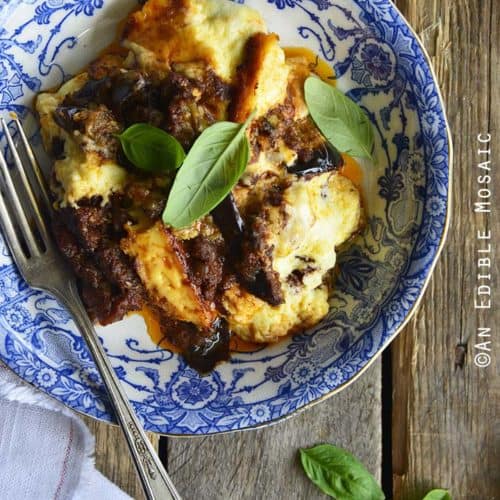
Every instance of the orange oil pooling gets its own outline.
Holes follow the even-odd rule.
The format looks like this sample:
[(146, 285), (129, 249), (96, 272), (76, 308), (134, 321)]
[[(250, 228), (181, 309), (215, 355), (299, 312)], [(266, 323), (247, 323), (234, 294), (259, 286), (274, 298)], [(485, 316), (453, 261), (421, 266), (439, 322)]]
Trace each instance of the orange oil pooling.
[(248, 353), (255, 352), (261, 349), (267, 345), (265, 344), (259, 344), (251, 342), (246, 341), (234, 335), (230, 338), (230, 351), (233, 352)]
[[(145, 322), (148, 334), (155, 345), (162, 348), (176, 353), (180, 353), (179, 349), (167, 340), (161, 330), (161, 326), (156, 316), (148, 307), (145, 307), (140, 311), (132, 313), (141, 316)], [(259, 344), (245, 341), (233, 335), (230, 340), (230, 351), (234, 352), (247, 353), (255, 352), (263, 348), (265, 344)]]
[(336, 86), (336, 77), (333, 68), (310, 49), (302, 47), (284, 47), (284, 51), (287, 59), (301, 59), (305, 61), (311, 71), (319, 76), (320, 78), (333, 86)]
[(127, 24), (128, 18), (140, 10), (141, 6), (139, 4), (130, 10), (126, 17), (119, 21), (117, 25), (115, 38), (113, 39), (112, 43), (107, 46), (99, 53), (99, 57), (104, 55), (113, 54), (118, 54), (126, 56), (128, 54), (129, 50), (122, 45), (123, 34), (125, 30)]
[(360, 166), (355, 159), (343, 153), (342, 157), (344, 161), (344, 164), (339, 171), (340, 174), (347, 178), (359, 189), (361, 189), (363, 178), (363, 172)]
[[(118, 37), (110, 44), (102, 50), (100, 51), (98, 57), (95, 59), (97, 60), (103, 57), (112, 55), (121, 56), (124, 58), (128, 55), (129, 49), (125, 48), (121, 43), (119, 39), (120, 34), (116, 36)], [(119, 28), (118, 33), (122, 32)]]
[(142, 317), (146, 325), (147, 330), (148, 334), (155, 345), (162, 348), (173, 352), (180, 353), (179, 349), (168, 341), (165, 337), (161, 330), (161, 326), (156, 316), (148, 307), (144, 307), (141, 311), (135, 312), (131, 314), (137, 314)]

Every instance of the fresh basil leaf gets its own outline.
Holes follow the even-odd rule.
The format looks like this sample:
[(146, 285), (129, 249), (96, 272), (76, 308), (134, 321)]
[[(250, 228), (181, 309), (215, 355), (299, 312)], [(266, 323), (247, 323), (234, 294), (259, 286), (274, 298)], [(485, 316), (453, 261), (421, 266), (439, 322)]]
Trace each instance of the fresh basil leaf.
[(431, 491), (425, 496), (423, 500), (452, 500), (452, 498), (448, 491), (441, 489), (436, 489)]
[(253, 115), (243, 125), (229, 122), (219, 122), (206, 129), (194, 143), (177, 175), (167, 201), (167, 205), (163, 214), (163, 222), (177, 228), (186, 227), (210, 212), (228, 195), (243, 173), (248, 163), (250, 148), (245, 131)]
[(372, 152), (374, 144), (374, 134), (372, 125), (367, 115), (358, 105), (337, 89), (316, 77), (309, 77), (305, 83), (305, 99), (310, 113), (314, 121), (327, 140), (339, 151), (354, 157), (372, 159)]
[(129, 161), (134, 164), (137, 168), (151, 172), (163, 172), (172, 171), (180, 167), (186, 156), (182, 146), (175, 138), (166, 132), (151, 125), (139, 123), (131, 126), (118, 136), (125, 154)]
[(329, 444), (324, 444), (312, 448), (299, 450), (302, 465), (308, 478), (326, 494), (338, 500), (383, 500), (385, 496), (374, 478), (361, 463), (350, 453), (342, 449)]

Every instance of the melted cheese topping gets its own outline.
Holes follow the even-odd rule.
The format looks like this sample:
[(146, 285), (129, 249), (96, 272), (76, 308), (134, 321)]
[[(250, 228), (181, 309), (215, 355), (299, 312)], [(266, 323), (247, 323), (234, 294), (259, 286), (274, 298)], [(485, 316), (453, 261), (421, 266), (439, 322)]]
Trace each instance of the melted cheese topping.
[(304, 278), (308, 287), (316, 287), (320, 285), (324, 274), (335, 266), (336, 258), (335, 248), (349, 238), (358, 229), (361, 213), (360, 194), (351, 181), (341, 175), (326, 173), (307, 180), (301, 179), (294, 183), (285, 191), (282, 206), (269, 208), (271, 224), (269, 228), (270, 240), (268, 244), (274, 248), (273, 259), (273, 267), (279, 273), (282, 280), (286, 280), (293, 271), (308, 269), (309, 271)]
[(101, 196), (103, 205), (107, 203), (110, 195), (123, 189), (128, 177), (126, 170), (115, 163), (104, 159), (96, 152), (89, 151), (84, 152), (75, 140), (74, 135), (69, 134), (57, 125), (53, 118), (53, 113), (67, 95), (77, 91), (85, 84), (88, 78), (86, 73), (82, 73), (64, 84), (56, 93), (42, 93), (37, 97), (36, 108), (40, 116), (42, 136), (46, 150), (50, 151), (54, 138), (60, 138), (64, 140), (64, 159), (56, 160), (54, 164), (55, 179), (58, 184), (54, 188), (58, 195), (59, 206), (76, 206), (81, 199)]
[(286, 189), (280, 206), (270, 206), (266, 208), (267, 229), (266, 234), (267, 246), (273, 249), (273, 269), (279, 273), (285, 300), (284, 304), (274, 307), (246, 292), (236, 285), (225, 293), (223, 303), (228, 315), (229, 326), (242, 338), (256, 342), (269, 342), (296, 331), (307, 328), (319, 322), (328, 312), (328, 291), (323, 282), (326, 275), (336, 264), (336, 247), (349, 238), (359, 227), (361, 215), (360, 194), (350, 180), (338, 174), (327, 173), (308, 179), (299, 179)]
[(291, 293), (288, 289), (285, 293), (285, 303), (279, 306), (274, 307), (247, 292), (237, 285), (233, 285), (225, 294), (223, 298), (223, 304), (228, 313), (227, 319), (230, 329), (241, 338), (248, 341), (259, 343), (275, 342), (284, 336), (312, 327), (324, 318), (329, 311), (328, 298), (328, 289), (325, 285), (312, 290), (307, 290), (300, 293)]
[[(247, 207), (259, 206), (266, 224), (265, 245), (272, 252), (272, 267), (279, 275), (285, 302), (279, 306), (272, 306), (248, 292), (238, 284), (234, 284), (223, 294), (222, 303), (229, 326), (239, 337), (255, 342), (270, 342), (286, 335), (316, 325), (328, 312), (328, 273), (336, 264), (336, 247), (349, 238), (359, 227), (361, 216), (360, 194), (351, 182), (339, 174), (327, 173), (310, 178), (288, 177), (284, 166), (295, 162), (298, 155), (281, 140), (273, 151), (263, 151), (249, 166), (233, 193), (243, 216)], [(130, 16), (126, 26), (123, 43), (134, 55), (129, 58), (142, 69), (164, 78), (172, 68), (192, 78), (202, 78), (207, 66), (236, 89), (238, 98), (228, 118), (241, 122), (255, 109), (257, 118), (289, 98), (293, 104), (296, 119), (308, 117), (303, 94), (303, 81), (311, 72), (310, 60), (294, 53), (288, 61), (276, 35), (268, 34), (264, 21), (256, 11), (228, 0), (149, 0), (141, 9)], [(180, 240), (196, 237), (200, 231), (200, 221), (187, 229), (175, 233), (159, 222), (150, 228), (128, 227), (128, 235), (121, 243), (122, 250), (133, 259), (138, 274), (151, 297), (174, 319), (193, 323), (201, 328), (210, 328), (218, 313), (214, 304), (205, 301), (191, 279), (187, 259)], [(76, 206), (79, 200), (100, 195), (106, 204), (111, 193), (123, 190), (130, 177), (124, 169), (91, 150), (84, 151), (74, 137), (60, 128), (53, 119), (53, 113), (67, 95), (81, 88), (88, 79), (85, 72), (61, 87), (57, 93), (40, 94), (37, 101), (46, 148), (50, 150), (54, 137), (65, 141), (65, 159), (54, 162), (60, 206)], [(267, 191), (278, 177), (289, 182), (278, 207), (266, 202)]]
[[(242, 62), (245, 45), (249, 37), (256, 33), (267, 31), (264, 21), (258, 12), (245, 6), (236, 4), (228, 0), (149, 0), (142, 9), (132, 15), (126, 26), (124, 43), (135, 52), (139, 52), (142, 61), (154, 66), (169, 67), (174, 63), (189, 62), (200, 60), (206, 61), (223, 80), (230, 81), (234, 78), (237, 66)], [(150, 55), (145, 57), (141, 50), (147, 51)]]
[[(219, 77), (228, 81), (235, 80), (238, 67), (243, 61), (246, 46), (253, 35), (267, 33), (267, 28), (260, 14), (254, 10), (227, 0), (149, 0), (142, 9), (132, 14), (127, 23), (123, 44), (135, 54), (136, 62), (144, 69), (155, 69), (166, 74), (175, 63), (187, 75), (194, 71), (199, 73), (201, 60), (207, 63)], [(104, 206), (112, 193), (122, 191), (127, 182), (127, 171), (115, 163), (101, 158), (99, 154), (82, 150), (72, 136), (59, 127), (53, 119), (53, 113), (67, 95), (80, 89), (88, 79), (87, 73), (82, 73), (65, 84), (55, 93), (43, 93), (38, 96), (36, 107), (40, 117), (45, 148), (50, 151), (53, 139), (59, 137), (65, 141), (65, 158), (54, 163), (55, 178), (58, 184), (55, 188), (59, 196), (59, 206), (75, 206), (84, 198), (101, 197)], [(252, 68), (252, 85), (238, 104), (247, 115), (255, 108), (258, 117), (265, 114), (269, 109), (283, 102), (286, 97), (290, 69), (285, 59), (285, 52), (280, 48), (277, 35), (262, 35), (263, 43), (257, 46), (256, 66)], [(244, 121), (245, 117), (234, 121)]]
[(258, 75), (255, 93), (255, 103), (256, 117), (263, 116), (274, 106), (283, 102), (286, 97), (288, 83), (289, 67), (286, 63), (285, 54), (278, 42), (278, 36), (273, 36), (273, 43), (269, 44), (262, 62)]
[(243, 123), (254, 110), (257, 118), (264, 115), (273, 107), (284, 102), (287, 95), (288, 79), (290, 69), (286, 61), (285, 54), (279, 45), (279, 37), (275, 34), (258, 33), (249, 39), (245, 51), (245, 61), (238, 70), (238, 75), (230, 115), (232, 121)]
[[(200, 61), (204, 62), (224, 81), (235, 83), (245, 71), (249, 73), (241, 83), (241, 94), (237, 100), (238, 108), (231, 117), (232, 121), (243, 122), (252, 111), (256, 110), (256, 117), (264, 116), (270, 108), (283, 102), (286, 97), (290, 68), (286, 61), (285, 53), (279, 45), (279, 40), (276, 34), (267, 34), (267, 28), (260, 14), (254, 10), (227, 0), (149, 0), (142, 9), (131, 16), (125, 31), (124, 45), (134, 53), (140, 67), (164, 74), (173, 66), (188, 75), (192, 72), (191, 68), (199, 69)], [(249, 64), (249, 68), (239, 68), (244, 62)]]
[(111, 161), (103, 161), (100, 155), (91, 152), (84, 154), (73, 141), (66, 141), (65, 148), (66, 158), (56, 161), (54, 169), (57, 181), (61, 184), (61, 189), (55, 188), (60, 194), (59, 201), (60, 206), (76, 206), (79, 200), (96, 197), (102, 197), (102, 205), (106, 205), (111, 194), (122, 190), (126, 183), (128, 177), (126, 171), (117, 164)]
[(129, 236), (122, 241), (122, 250), (135, 260), (136, 269), (147, 290), (157, 301), (173, 318), (183, 321), (190, 322), (202, 328), (209, 328), (217, 316), (213, 306), (203, 300), (199, 291), (192, 282), (189, 276), (185, 254), (179, 242), (165, 226), (160, 221), (151, 228), (138, 234), (130, 228)]

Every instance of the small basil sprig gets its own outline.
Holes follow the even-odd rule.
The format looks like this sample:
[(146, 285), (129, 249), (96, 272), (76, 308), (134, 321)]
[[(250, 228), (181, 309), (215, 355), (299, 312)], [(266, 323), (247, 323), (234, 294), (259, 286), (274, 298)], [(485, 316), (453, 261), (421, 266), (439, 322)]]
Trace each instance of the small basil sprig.
[(342, 153), (346, 153), (354, 157), (372, 159), (372, 151), (374, 144), (374, 136), (372, 124), (364, 111), (354, 102), (333, 86), (324, 82), (318, 78), (310, 76), (305, 83), (305, 99), (310, 113), (314, 121), (327, 140)]
[[(301, 462), (304, 470), (309, 479), (326, 494), (338, 500), (385, 500), (385, 495), (373, 476), (369, 473), (362, 463), (357, 460), (353, 455), (342, 449), (329, 444), (325, 444), (310, 448), (299, 450)], [(423, 500), (452, 500), (450, 493), (442, 489), (435, 489), (428, 493)]]
[(423, 500), (452, 500), (451, 496), (448, 491), (441, 489), (436, 489), (431, 491), (425, 496)]
[(249, 161), (250, 146), (245, 131), (253, 116), (252, 114), (244, 125), (228, 122), (219, 122), (206, 129), (194, 143), (177, 175), (169, 195), (163, 217), (164, 223), (179, 228), (188, 226), (211, 211), (228, 195), (243, 173)]
[(118, 136), (125, 154), (129, 161), (138, 168), (150, 172), (161, 173), (176, 170), (183, 162), (186, 155), (180, 143), (172, 136), (163, 130), (147, 124), (139, 123), (131, 126)]
[(326, 494), (338, 500), (382, 500), (386, 497), (374, 478), (361, 463), (350, 453), (342, 449), (329, 444), (325, 444), (311, 448), (299, 450), (302, 465), (308, 478)]

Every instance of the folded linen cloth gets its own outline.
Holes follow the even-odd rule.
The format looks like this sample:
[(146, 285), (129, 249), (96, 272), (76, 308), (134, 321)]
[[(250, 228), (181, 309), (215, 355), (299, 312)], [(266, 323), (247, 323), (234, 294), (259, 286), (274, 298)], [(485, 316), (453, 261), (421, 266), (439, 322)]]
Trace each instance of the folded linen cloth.
[(117, 500), (131, 499), (125, 493), (95, 469), (93, 456), (94, 448), (94, 439), (85, 424), (72, 412), (59, 403), (24, 383), (0, 363), (0, 499), (25, 500), (43, 500), (47, 499), (62, 500), (86, 500), (90, 499)]

